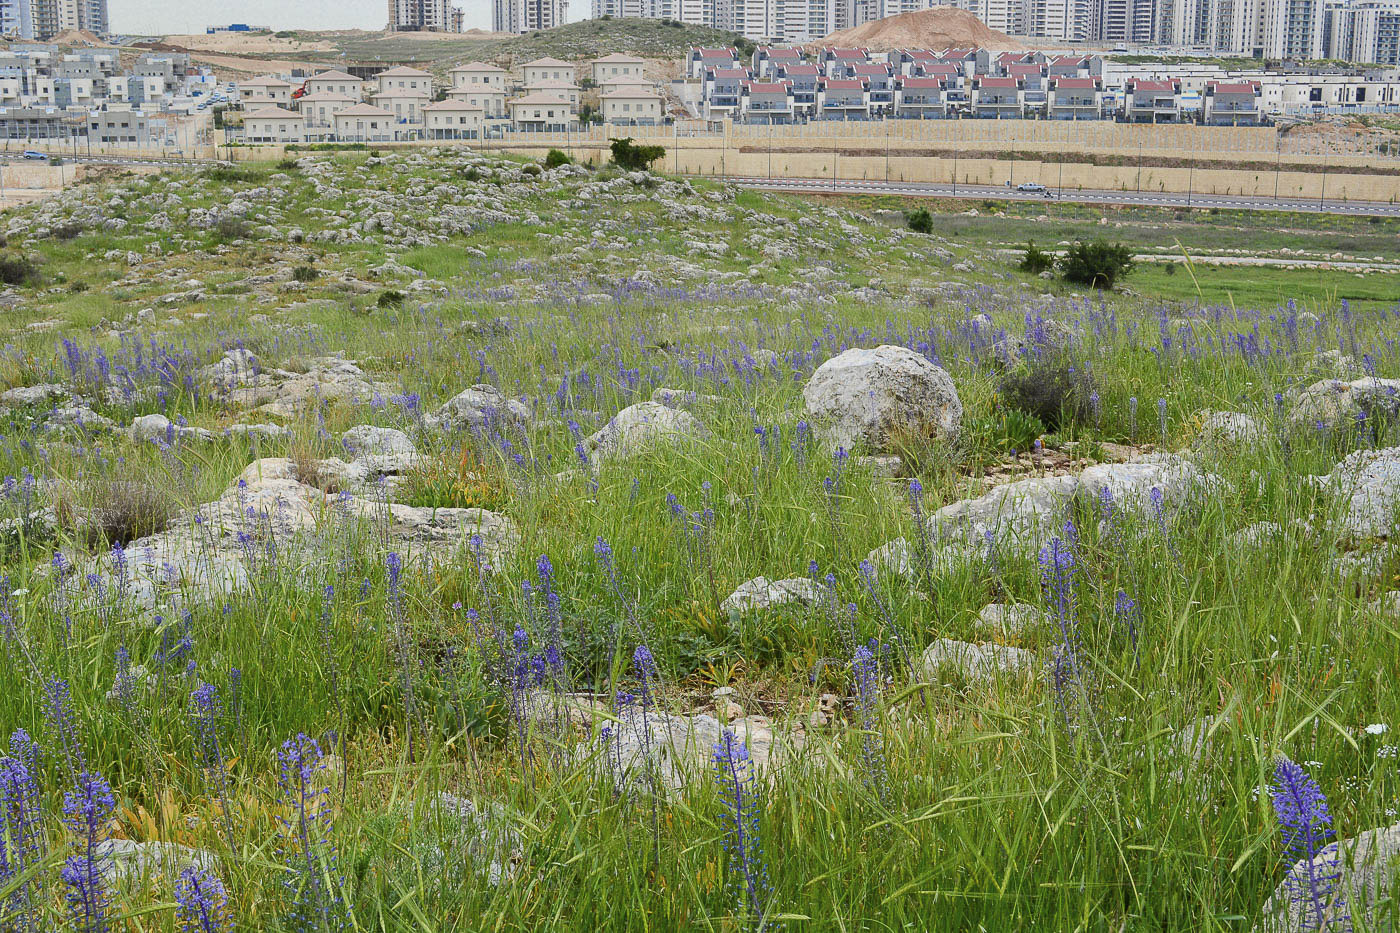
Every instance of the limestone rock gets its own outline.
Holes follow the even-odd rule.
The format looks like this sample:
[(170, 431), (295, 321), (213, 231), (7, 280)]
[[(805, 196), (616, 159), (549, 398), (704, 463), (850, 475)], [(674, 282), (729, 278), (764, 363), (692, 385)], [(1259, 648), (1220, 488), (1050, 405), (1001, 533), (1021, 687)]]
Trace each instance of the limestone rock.
[(804, 605), (810, 605), (818, 601), (821, 594), (815, 582), (808, 578), (792, 578), (770, 582), (766, 577), (760, 576), (744, 582), (720, 604), (720, 611), (737, 614), (756, 610), (760, 610), (795, 602)]
[(486, 384), (476, 384), (462, 391), (441, 406), (428, 420), (429, 424), (448, 432), (470, 431), (481, 432), (490, 427), (516, 427), (528, 424), (531, 417), (529, 409), (520, 401), (506, 396), (494, 386)]
[(878, 453), (892, 452), (900, 440), (950, 440), (958, 435), (963, 409), (954, 384), (947, 372), (906, 347), (884, 345), (871, 349), (858, 348), (845, 351), (819, 366), (802, 392), (806, 411), (831, 446), (853, 450), (858, 444)]
[(926, 648), (918, 663), (918, 674), (925, 680), (933, 680), (942, 669), (950, 667), (957, 670), (968, 681), (981, 681), (994, 679), (999, 675), (1022, 675), (1034, 668), (1037, 659), (1033, 651), (990, 643), (973, 643), (949, 639), (938, 639)]
[(689, 413), (654, 402), (648, 401), (635, 404), (620, 411), (601, 429), (584, 440), (585, 448), (593, 462), (611, 458), (629, 456), (654, 443), (708, 437), (710, 431)]
[[(1400, 865), (1400, 823), (1388, 827), (1369, 830), (1352, 839), (1329, 845), (1311, 863), (1302, 859), (1290, 867), (1288, 874), (1262, 908), (1260, 920), (1253, 929), (1259, 933), (1302, 933), (1323, 928), (1352, 929), (1387, 929), (1392, 918), (1392, 885)], [(1296, 891), (1307, 888), (1309, 872), (1339, 876), (1333, 888), (1333, 896), (1324, 907), (1325, 915), (1320, 925), (1310, 909), (1305, 916), (1302, 902), (1297, 898)]]

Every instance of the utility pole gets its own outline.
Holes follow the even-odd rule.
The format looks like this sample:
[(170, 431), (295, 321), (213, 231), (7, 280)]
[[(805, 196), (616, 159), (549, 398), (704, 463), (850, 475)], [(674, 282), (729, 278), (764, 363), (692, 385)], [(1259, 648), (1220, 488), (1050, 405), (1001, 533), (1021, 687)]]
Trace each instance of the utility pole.
[(1325, 191), (1327, 176), (1327, 167), (1325, 163), (1323, 169), (1321, 186), (1321, 190), (1318, 207), (1319, 211), (1323, 211), (1325, 200)]
[(1191, 163), (1188, 170), (1188, 190), (1187, 209), (1189, 210), (1191, 206), (1192, 191), (1193, 183), (1194, 163)]

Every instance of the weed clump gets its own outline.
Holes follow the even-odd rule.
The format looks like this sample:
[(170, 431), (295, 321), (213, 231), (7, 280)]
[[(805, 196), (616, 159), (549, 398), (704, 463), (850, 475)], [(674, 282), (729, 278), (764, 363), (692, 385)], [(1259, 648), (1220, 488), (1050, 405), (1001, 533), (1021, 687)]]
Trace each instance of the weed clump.
[(1089, 373), (1064, 355), (1050, 355), (1033, 359), (1006, 373), (999, 382), (998, 391), (1005, 404), (1018, 411), (1035, 418), (1052, 432), (1064, 426), (1087, 423), (1092, 419), (1093, 401), (1096, 391), (1095, 381)]
[(18, 286), (32, 283), (38, 280), (39, 276), (38, 266), (34, 259), (26, 255), (15, 253), (0, 254), (0, 281), (7, 285)]
[(60, 526), (93, 544), (127, 544), (133, 541), (165, 530), (173, 519), (177, 510), (167, 491), (159, 486), (140, 480), (111, 477), (102, 477), (83, 482), (81, 486), (70, 488), (58, 497), (55, 507)]
[(381, 293), (377, 298), (376, 303), (379, 308), (393, 308), (401, 306), (405, 300), (405, 296), (401, 291), (390, 289)]

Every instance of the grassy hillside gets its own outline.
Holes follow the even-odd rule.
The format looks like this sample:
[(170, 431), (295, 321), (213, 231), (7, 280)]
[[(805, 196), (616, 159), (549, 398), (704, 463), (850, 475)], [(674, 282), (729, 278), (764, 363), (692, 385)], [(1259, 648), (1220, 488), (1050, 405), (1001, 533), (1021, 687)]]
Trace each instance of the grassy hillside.
[[(930, 235), (907, 230), (896, 203), (810, 201), (614, 169), (554, 168), (448, 148), (391, 154), (316, 152), (287, 162), (113, 180), (2, 215), (0, 496), (0, 718), (16, 735), (1, 766), (4, 911), (18, 926), (69, 928), (75, 908), (133, 929), (402, 930), (1250, 930), (1296, 856), (1276, 827), (1269, 786), (1284, 756), (1317, 782), (1340, 838), (1393, 824), (1399, 796), (1395, 520), (1399, 383), (1363, 379), (1400, 373), (1393, 299), (1346, 300), (1318, 268), (1276, 272), (1270, 294), (1175, 288), (1195, 272), (1133, 273), (1108, 293), (1022, 271), (1005, 246), (1109, 234), (1146, 248), (1152, 236), (1277, 249), (1246, 217), (1135, 212), (1120, 219), (1058, 204), (1042, 219), (935, 211)], [(909, 369), (842, 394), (842, 406), (880, 408), (888, 394), (938, 386), (845, 450), (806, 390), (833, 357), (879, 346)], [(1369, 223), (1274, 216), (1313, 248), (1380, 248)], [(1384, 920), (1349, 898), (1357, 926)], [(191, 884), (214, 906), (202, 927)], [(1379, 296), (1393, 275), (1357, 278)]]

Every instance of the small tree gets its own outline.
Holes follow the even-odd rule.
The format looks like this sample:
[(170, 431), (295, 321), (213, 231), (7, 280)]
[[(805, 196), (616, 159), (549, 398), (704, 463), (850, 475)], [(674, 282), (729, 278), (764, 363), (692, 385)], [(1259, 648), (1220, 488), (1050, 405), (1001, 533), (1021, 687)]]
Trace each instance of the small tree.
[(1034, 275), (1038, 275), (1054, 267), (1054, 258), (1037, 247), (1033, 241), (1029, 241), (1023, 258), (1019, 265), (1020, 270)]
[(1132, 254), (1128, 247), (1120, 243), (1111, 243), (1101, 238), (1090, 243), (1076, 242), (1067, 252), (1060, 264), (1060, 272), (1066, 281), (1096, 288), (1112, 289), (1118, 278), (1129, 274), (1133, 266)]
[(664, 157), (665, 153), (664, 147), (657, 145), (636, 145), (631, 138), (611, 139), (611, 150), (613, 161), (620, 167), (627, 170), (647, 171), (652, 163)]
[(545, 168), (552, 169), (568, 164), (572, 164), (572, 160), (567, 154), (560, 150), (556, 149), (550, 149), (547, 153), (544, 162)]
[(920, 207), (906, 215), (908, 228), (914, 232), (924, 234), (931, 234), (933, 230), (933, 219), (931, 213), (924, 207)]

